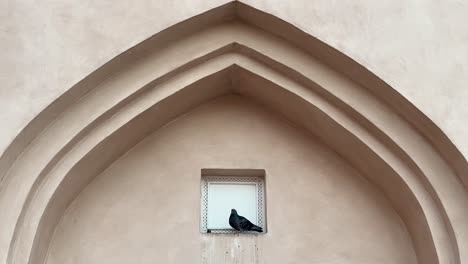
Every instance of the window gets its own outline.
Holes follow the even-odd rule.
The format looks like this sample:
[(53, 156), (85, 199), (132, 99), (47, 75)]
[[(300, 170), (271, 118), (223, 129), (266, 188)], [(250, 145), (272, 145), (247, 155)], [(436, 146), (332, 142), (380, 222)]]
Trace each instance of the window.
[(202, 169), (201, 199), (201, 233), (234, 233), (235, 231), (229, 224), (228, 220), (232, 209), (236, 209), (239, 214), (245, 217), (255, 224), (263, 228), (266, 233), (265, 208), (265, 188), (264, 179), (265, 171), (257, 169)]

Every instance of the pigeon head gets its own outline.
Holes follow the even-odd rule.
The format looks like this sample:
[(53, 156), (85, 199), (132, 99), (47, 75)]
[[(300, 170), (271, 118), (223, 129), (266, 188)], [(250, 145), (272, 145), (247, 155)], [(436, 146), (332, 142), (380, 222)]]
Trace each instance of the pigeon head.
[(231, 209), (231, 213), (236, 214), (237, 214), (237, 211), (235, 209)]

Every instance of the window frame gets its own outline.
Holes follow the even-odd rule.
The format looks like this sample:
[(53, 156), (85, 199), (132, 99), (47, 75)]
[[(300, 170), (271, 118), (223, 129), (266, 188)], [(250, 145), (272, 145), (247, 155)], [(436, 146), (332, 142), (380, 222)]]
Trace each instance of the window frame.
[[(266, 196), (264, 170), (254, 170), (252, 169), (248, 170), (212, 169), (205, 170), (202, 170), (201, 185), (201, 204), (200, 227), (200, 232), (203, 233), (226, 234), (233, 233), (239, 233), (233, 229), (208, 229), (208, 207), (209, 185), (212, 184), (255, 184), (256, 187), (257, 225), (263, 228), (264, 232), (262, 233), (266, 233), (266, 205), (265, 198)], [(254, 234), (259, 234), (256, 232), (246, 231), (241, 233)]]

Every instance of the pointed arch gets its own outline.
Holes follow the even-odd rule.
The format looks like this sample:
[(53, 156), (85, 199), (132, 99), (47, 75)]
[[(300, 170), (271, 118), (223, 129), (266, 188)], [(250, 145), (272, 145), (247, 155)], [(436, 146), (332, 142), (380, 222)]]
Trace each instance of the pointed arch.
[(147, 135), (182, 114), (210, 99), (229, 93), (236, 93), (253, 99), (285, 117), (321, 139), (358, 169), (386, 195), (405, 224), (411, 237), (420, 263), (458, 263), (468, 255), (459, 245), (467, 242), (468, 227), (456, 221), (468, 215), (463, 209), (466, 198), (466, 162), (453, 145), (433, 123), (390, 87), (354, 61), (304, 32), (277, 18), (238, 2), (232, 2), (164, 30), (120, 55), (77, 84), (34, 119), (14, 141), (0, 161), (0, 208), (8, 214), (0, 220), (1, 226), (0, 245), (5, 245), (5, 254), (1, 253), (0, 258), (8, 263), (38, 263), (44, 259), (51, 235), (64, 211), (74, 198), (93, 178)]

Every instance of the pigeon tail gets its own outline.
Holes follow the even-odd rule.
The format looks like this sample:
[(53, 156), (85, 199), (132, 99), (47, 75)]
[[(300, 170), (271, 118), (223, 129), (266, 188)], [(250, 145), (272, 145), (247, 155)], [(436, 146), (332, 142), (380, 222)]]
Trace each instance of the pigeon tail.
[(254, 225), (250, 228), (251, 231), (262, 232), (263, 232), (263, 229), (261, 227)]

